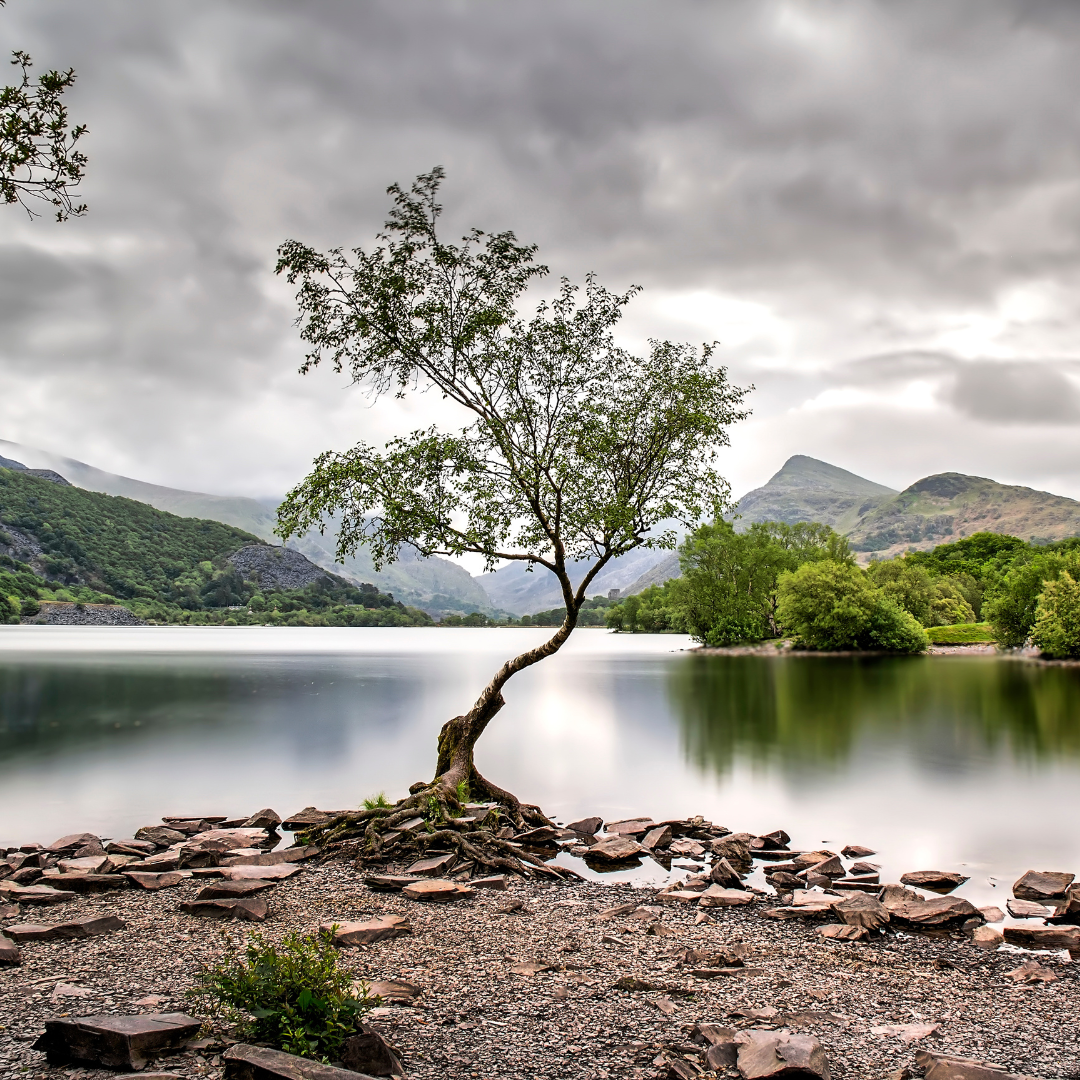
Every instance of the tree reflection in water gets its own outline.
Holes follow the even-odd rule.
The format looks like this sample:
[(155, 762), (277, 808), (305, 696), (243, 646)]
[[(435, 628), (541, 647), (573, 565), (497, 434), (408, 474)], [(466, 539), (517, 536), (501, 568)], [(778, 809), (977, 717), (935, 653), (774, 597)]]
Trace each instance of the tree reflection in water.
[(1003, 753), (1020, 762), (1080, 758), (1080, 668), (987, 657), (778, 657), (697, 655), (672, 668), (668, 692), (680, 726), (687, 759), (705, 771), (726, 775), (737, 760), (827, 773), (841, 769), (862, 742), (884, 743), (939, 764)]

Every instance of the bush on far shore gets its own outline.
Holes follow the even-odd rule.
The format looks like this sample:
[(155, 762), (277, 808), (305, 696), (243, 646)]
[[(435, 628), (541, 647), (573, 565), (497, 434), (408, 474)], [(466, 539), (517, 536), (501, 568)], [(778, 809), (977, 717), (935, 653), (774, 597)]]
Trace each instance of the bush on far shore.
[(779, 579), (777, 617), (784, 629), (795, 634), (802, 645), (814, 650), (879, 650), (912, 653), (922, 652), (927, 648), (928, 638), (918, 621), (881, 590), (876, 588), (868, 574), (857, 566), (826, 560), (804, 564), (796, 571), (783, 573)]
[(1045, 656), (1055, 659), (1080, 658), (1080, 584), (1068, 570), (1062, 570), (1056, 580), (1047, 580), (1038, 599), (1034, 624), (1031, 636), (1033, 642)]

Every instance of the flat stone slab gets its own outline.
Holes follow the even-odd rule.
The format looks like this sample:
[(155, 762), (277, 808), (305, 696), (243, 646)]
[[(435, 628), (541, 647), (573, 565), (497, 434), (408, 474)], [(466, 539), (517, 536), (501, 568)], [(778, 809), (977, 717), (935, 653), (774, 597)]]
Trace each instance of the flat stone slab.
[(921, 900), (893, 900), (886, 898), (884, 902), (892, 920), (903, 925), (935, 927), (945, 926), (961, 923), (972, 917), (982, 921), (983, 915), (969, 902), (959, 897), (944, 896)]
[(135, 834), (134, 839), (151, 843), (158, 847), (166, 848), (176, 843), (185, 841), (188, 837), (188, 833), (162, 826), (147, 826), (139, 829)]
[(1053, 910), (1042, 904), (1034, 901), (1010, 898), (1006, 904), (1009, 915), (1015, 918), (1025, 919), (1030, 918), (1045, 918), (1053, 915)]
[(1013, 895), (1018, 898), (1039, 902), (1047, 900), (1064, 898), (1069, 887), (1075, 879), (1075, 875), (1068, 873), (1045, 871), (1028, 871), (1013, 885)]
[(52, 927), (53, 937), (63, 939), (81, 939), (125, 929), (128, 925), (117, 916), (92, 916), (57, 924)]
[(599, 831), (603, 822), (602, 818), (593, 816), (577, 820), (568, 824), (565, 829), (581, 835), (590, 836)]
[(290, 878), (301, 872), (303, 868), (295, 863), (280, 863), (269, 865), (252, 865), (226, 866), (213, 868), (217, 875), (227, 880), (281, 880)]
[(297, 846), (268, 852), (264, 851), (239, 853), (232, 853), (222, 858), (222, 865), (276, 865), (293, 863), (303, 861), (321, 854), (322, 846), (315, 844)]
[(605, 831), (616, 836), (642, 836), (657, 826), (650, 817), (619, 820), (608, 822), (605, 826)]
[(94, 1016), (46, 1020), (44, 1033), (34, 1045), (34, 1050), (45, 1051), (50, 1065), (82, 1064), (115, 1069), (132, 1070), (142, 1069), (150, 1058), (160, 1053), (177, 1050), (199, 1032), (203, 1022), (183, 1013), (151, 1013), (131, 1016)]
[(925, 1071), (925, 1080), (1032, 1080), (1032, 1078), (1018, 1074), (1010, 1074), (1005, 1067), (973, 1059), (969, 1059), (917, 1050), (915, 1057), (917, 1065)]
[(25, 886), (11, 885), (7, 888), (8, 882), (0, 882), (0, 887), (7, 898), (21, 904), (44, 906), (49, 906), (74, 900), (76, 895), (73, 891), (50, 888), (46, 886)]
[(20, 944), (29, 941), (50, 940), (55, 938), (54, 927), (50, 925), (28, 923), (13, 925), (6, 927), (3, 932), (13, 941)]
[(161, 889), (175, 886), (191, 876), (189, 872), (181, 871), (145, 872), (139, 871), (124, 871), (124, 877), (128, 878), (134, 885), (145, 890), (156, 891)]
[(791, 1076), (806, 1080), (814, 1077), (829, 1080), (829, 1072), (823, 1046), (815, 1036), (749, 1029), (735, 1038), (739, 1045), (737, 1060), (738, 1069), (744, 1080), (762, 1080), (766, 1078)]
[(57, 864), (60, 871), (65, 874), (70, 873), (95, 874), (99, 872), (109, 864), (108, 855), (95, 855), (78, 858), (62, 859)]
[(626, 836), (619, 835), (601, 841), (590, 847), (585, 858), (589, 861), (618, 862), (632, 859), (647, 851), (640, 844)]
[(411, 900), (431, 902), (450, 902), (475, 896), (475, 890), (455, 882), (442, 879), (425, 879), (413, 883), (402, 889), (402, 894)]
[(259, 897), (242, 897), (238, 898), (204, 899), (181, 903), (179, 908), (189, 914), (223, 920), (234, 920), (260, 922), (265, 921), (269, 910), (266, 901)]
[(386, 914), (367, 921), (322, 924), (320, 930), (333, 933), (334, 944), (340, 947), (366, 945), (412, 933), (411, 922), (406, 918), (396, 914)]
[(1006, 942), (1022, 947), (1044, 949), (1068, 949), (1074, 956), (1080, 953), (1080, 926), (1046, 926), (1028, 927), (1006, 926), (1003, 931)]
[(21, 962), (21, 955), (17, 942), (4, 933), (0, 933), (0, 967), (11, 967), (18, 966)]
[(431, 877), (438, 877), (449, 870), (456, 862), (456, 857), (453, 853), (416, 861), (404, 870), (405, 874), (414, 875), (421, 875)]
[(367, 988), (369, 997), (378, 997), (384, 1000), (403, 1002), (412, 1001), (420, 997), (423, 992), (421, 986), (400, 980), (377, 980), (368, 984)]
[(220, 899), (232, 899), (250, 896), (260, 892), (277, 887), (277, 881), (255, 880), (228, 880), (214, 881), (202, 888), (196, 897), (197, 901)]
[(854, 941), (864, 940), (869, 936), (866, 928), (861, 926), (845, 924), (827, 924), (818, 928), (817, 933), (824, 938), (833, 940)]
[(72, 851), (92, 843), (100, 843), (100, 838), (93, 834), (85, 833), (77, 833), (61, 837), (46, 848), (48, 852), (56, 854), (65, 851)]
[(273, 1049), (236, 1043), (223, 1054), (225, 1066), (224, 1076), (229, 1080), (373, 1080), (366, 1074), (335, 1067)]
[(869, 930), (877, 930), (889, 923), (891, 918), (888, 909), (874, 897), (861, 892), (856, 892), (843, 898), (833, 905), (833, 910), (844, 924)]
[(900, 877), (901, 884), (914, 887), (942, 893), (950, 892), (969, 879), (960, 873), (933, 870), (906, 873)]
[(509, 884), (507, 875), (493, 875), (491, 876), (471, 879), (468, 884), (475, 889), (486, 889), (498, 891), (507, 891)]
[(699, 907), (705, 908), (712, 907), (723, 907), (742, 906), (752, 903), (756, 898), (755, 894), (742, 890), (727, 888), (713, 884), (700, 895)]
[(373, 891), (390, 892), (396, 892), (417, 881), (416, 877), (404, 875), (370, 875), (364, 879), (364, 884)]
[(50, 883), (54, 883), (57, 888), (78, 893), (99, 893), (129, 888), (130, 883), (124, 875), (117, 874), (65, 873), (54, 877), (45, 877)]

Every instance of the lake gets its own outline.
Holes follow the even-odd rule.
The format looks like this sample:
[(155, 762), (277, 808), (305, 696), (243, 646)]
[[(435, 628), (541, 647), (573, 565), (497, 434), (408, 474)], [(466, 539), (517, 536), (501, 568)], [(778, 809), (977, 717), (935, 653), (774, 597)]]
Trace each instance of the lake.
[[(699, 813), (736, 831), (788, 830), (798, 848), (860, 844), (877, 850), (885, 881), (915, 869), (960, 869), (972, 879), (958, 891), (976, 903), (1005, 902), (1012, 881), (1028, 868), (1080, 871), (1080, 670), (988, 656), (865, 658), (706, 656), (693, 653), (688, 637), (577, 630), (562, 652), (513, 679), (506, 691), (507, 704), (478, 745), (477, 764), (484, 774), (563, 821), (594, 813), (609, 819), (646, 814), (658, 819)], [(73, 830), (120, 837), (165, 815), (244, 814), (269, 805), (283, 815), (307, 805), (347, 809), (378, 790), (395, 799), (432, 772), (437, 732), (445, 719), (466, 709), (502, 660), (546, 637), (537, 629), (103, 628), (0, 626), (0, 845), (50, 841)], [(665, 873), (651, 863), (623, 877), (658, 881)]]

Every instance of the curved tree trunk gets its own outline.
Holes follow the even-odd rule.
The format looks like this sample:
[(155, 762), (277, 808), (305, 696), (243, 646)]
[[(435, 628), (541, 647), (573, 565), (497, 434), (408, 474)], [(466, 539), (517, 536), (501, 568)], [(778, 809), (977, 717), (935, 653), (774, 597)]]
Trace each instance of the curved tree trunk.
[(514, 811), (519, 811), (521, 805), (515, 796), (486, 780), (477, 770), (474, 761), (474, 746), (489, 723), (505, 703), (501, 689), (514, 674), (557, 652), (575, 627), (578, 615), (577, 606), (571, 606), (563, 623), (553, 637), (541, 645), (517, 656), (503, 664), (481, 694), (470, 711), (446, 722), (441, 730), (438, 745), (438, 758), (434, 783), (443, 794), (456, 798), (460, 784), (465, 783), (469, 798), (496, 801)]

